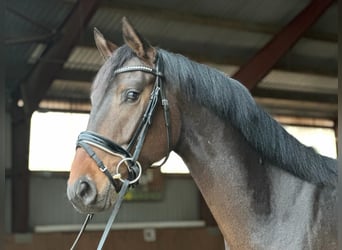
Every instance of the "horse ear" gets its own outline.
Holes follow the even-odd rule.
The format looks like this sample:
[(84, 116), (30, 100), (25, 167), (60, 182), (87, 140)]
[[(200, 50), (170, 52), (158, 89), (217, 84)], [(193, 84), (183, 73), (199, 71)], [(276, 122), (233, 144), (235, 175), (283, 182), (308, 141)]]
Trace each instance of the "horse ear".
[(156, 50), (141, 36), (129, 22), (127, 18), (123, 16), (122, 23), (122, 27), (123, 37), (125, 42), (136, 54), (139, 58), (145, 61), (150, 61), (148, 62), (153, 63), (155, 59), (156, 54)]
[(106, 60), (107, 60), (118, 47), (118, 46), (109, 41), (106, 40), (100, 31), (96, 28), (94, 28), (94, 37), (96, 45), (102, 57)]

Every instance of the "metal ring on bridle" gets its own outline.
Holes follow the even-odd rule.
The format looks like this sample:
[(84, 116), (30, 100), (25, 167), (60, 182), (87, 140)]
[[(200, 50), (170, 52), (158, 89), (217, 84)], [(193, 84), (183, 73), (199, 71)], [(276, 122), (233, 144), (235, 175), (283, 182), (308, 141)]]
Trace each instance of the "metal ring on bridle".
[[(133, 161), (133, 158), (124, 158), (117, 164), (116, 171), (115, 175), (113, 177), (120, 180), (122, 182), (126, 181), (125, 180), (121, 178), (121, 174), (119, 173), (120, 165), (121, 165), (127, 161)], [(142, 174), (142, 169), (141, 164), (137, 161), (135, 161), (135, 163), (139, 170), (139, 172), (136, 178), (132, 180), (129, 181), (129, 183), (130, 185), (136, 183), (140, 178)], [(128, 171), (132, 170), (131, 169), (126, 163), (125, 166), (126, 166)]]

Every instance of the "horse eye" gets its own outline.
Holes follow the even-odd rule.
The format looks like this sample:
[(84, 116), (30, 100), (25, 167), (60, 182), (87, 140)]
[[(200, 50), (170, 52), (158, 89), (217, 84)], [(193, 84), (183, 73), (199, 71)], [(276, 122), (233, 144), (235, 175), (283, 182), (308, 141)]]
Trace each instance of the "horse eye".
[(131, 91), (128, 91), (126, 95), (126, 100), (128, 101), (132, 101), (130, 102), (135, 101), (139, 98), (140, 93), (139, 95), (139, 92), (133, 90), (129, 90)]

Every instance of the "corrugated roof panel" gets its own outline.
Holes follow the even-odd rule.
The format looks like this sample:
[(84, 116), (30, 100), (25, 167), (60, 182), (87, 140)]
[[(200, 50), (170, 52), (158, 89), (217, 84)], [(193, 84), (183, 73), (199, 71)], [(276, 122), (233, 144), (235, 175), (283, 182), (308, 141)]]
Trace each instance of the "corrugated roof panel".
[[(250, 32), (234, 29), (230, 29), (220, 26), (220, 27), (193, 22), (194, 23), (185, 23), (184, 21), (176, 20), (160, 20), (153, 16), (146, 16), (142, 13), (138, 13), (133, 16), (127, 15), (136, 28), (147, 38), (156, 36), (157, 34), (165, 39), (169, 38), (178, 40), (179, 41), (195, 41), (203, 43), (220, 44), (225, 46), (248, 47), (260, 47), (271, 37), (267, 34)], [(125, 15), (125, 11), (119, 14), (114, 12), (116, 10), (101, 9), (98, 14), (96, 14), (89, 25), (91, 27), (99, 27), (101, 31), (106, 37), (110, 38), (114, 32), (121, 33), (121, 18)], [(128, 10), (126, 14), (132, 14)], [(157, 43), (160, 41), (154, 41)]]
[[(252, 22), (267, 23), (271, 23), (278, 22), (278, 24), (283, 24), (288, 22), (292, 17), (306, 6), (311, 0), (305, 0), (301, 1), (291, 0), (287, 1), (279, 0), (270, 1), (268, 0), (250, 1), (247, 3), (244, 1), (227, 1), (223, 0), (211, 1), (203, 0), (181, 1), (152, 0), (143, 2), (136, 0), (125, 0), (125, 6), (129, 5), (136, 6), (136, 9), (143, 8), (155, 8), (167, 10), (190, 15), (196, 15), (205, 17), (212, 16), (212, 17), (225, 18), (231, 20), (240, 20)], [(115, 7), (114, 3), (112, 6)]]
[(64, 63), (64, 68), (72, 69), (87, 70), (97, 71), (100, 68), (103, 63), (103, 59), (100, 55), (96, 47), (90, 48), (92, 47), (77, 47), (75, 48), (74, 48), (65, 64)]
[(313, 26), (311, 29), (312, 31), (319, 32), (334, 34), (335, 36), (336, 41), (337, 41), (338, 23), (338, 13), (337, 2), (339, 1), (335, 1), (335, 3), (328, 9), (325, 12)]
[(40, 36), (45, 36), (47, 40), (51, 32), (59, 27), (69, 13), (72, 7), (72, 4), (56, 0), (48, 1), (42, 0), (28, 1), (14, 0), (6, 2), (5, 36), (6, 46), (5, 52), (6, 56), (6, 84), (10, 91), (17, 89), (18, 84), (20, 84), (30, 71), (32, 67), (32, 60), (30, 60), (32, 52), (35, 50), (36, 46), (42, 40), (33, 40)]
[(79, 99), (81, 100), (88, 99), (91, 85), (91, 82), (72, 81), (68, 80), (63, 80), (58, 79), (54, 80), (48, 91), (47, 96), (47, 97), (54, 98), (61, 96), (66, 99)]
[(314, 56), (317, 57), (324, 59), (325, 58), (336, 58), (336, 64), (337, 62), (338, 51), (338, 47), (337, 43), (330, 42), (326, 41), (322, 41), (310, 39), (302, 38), (295, 45), (291, 50), (291, 52), (301, 55), (305, 55), (308, 56), (313, 55), (313, 50), (314, 52)]
[(258, 86), (260, 88), (277, 89), (281, 89), (297, 91), (304, 92), (310, 92), (326, 94), (336, 94), (338, 90), (338, 82), (337, 77), (318, 75), (303, 73), (290, 72), (278, 70), (272, 70), (262, 81)]
[[(7, 3), (6, 37), (9, 33), (15, 36), (31, 35), (38, 34), (43, 34), (51, 30), (57, 29), (62, 23), (66, 17), (70, 12), (73, 6), (69, 3), (62, 1), (55, 0), (51, 1), (39, 0), (35, 0), (34, 4), (30, 1), (11, 1)], [(19, 16), (16, 12), (20, 13), (22, 15), (26, 17), (24, 18)]]
[(88, 25), (92, 30), (94, 27), (98, 28), (101, 32), (110, 38), (110, 34), (111, 34), (116, 30), (121, 30), (121, 18), (124, 16), (120, 13), (115, 13), (114, 9), (106, 8), (99, 8), (90, 21)]

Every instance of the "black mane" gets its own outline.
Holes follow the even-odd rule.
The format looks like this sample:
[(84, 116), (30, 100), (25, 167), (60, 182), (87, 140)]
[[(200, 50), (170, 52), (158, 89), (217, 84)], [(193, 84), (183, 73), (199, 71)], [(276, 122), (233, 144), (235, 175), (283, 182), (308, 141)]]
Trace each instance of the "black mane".
[(292, 136), (277, 122), (273, 118), (257, 105), (247, 89), (240, 83), (221, 72), (207, 66), (192, 61), (180, 55), (178, 55), (159, 49), (159, 56), (161, 56), (164, 62), (164, 69), (167, 82), (178, 83), (182, 91), (186, 93), (187, 98), (207, 107), (223, 119), (228, 121), (239, 130), (251, 146), (255, 148), (262, 156), (275, 165), (282, 168), (300, 178), (316, 184), (321, 184), (336, 185), (337, 181), (337, 161), (333, 159), (317, 154), (312, 148), (305, 146)]
[[(186, 95), (189, 100), (195, 101), (201, 105), (206, 107), (223, 119), (230, 123), (240, 131), (250, 145), (265, 158), (276, 166), (280, 167), (298, 177), (312, 183), (321, 184), (336, 185), (337, 181), (337, 161), (333, 159), (317, 154), (312, 148), (304, 146), (295, 138), (291, 135), (277, 122), (273, 118), (257, 105), (247, 89), (242, 84), (219, 71), (204, 65), (191, 61), (183, 56), (174, 54), (158, 48), (158, 54), (162, 59), (164, 63), (164, 72), (167, 82), (177, 84)], [(105, 92), (112, 80), (114, 70), (123, 66), (125, 62), (135, 56), (134, 53), (128, 46), (124, 45), (115, 51), (113, 55), (100, 70), (97, 77), (104, 77), (100, 82), (109, 84), (106, 86), (101, 86), (101, 92)]]

